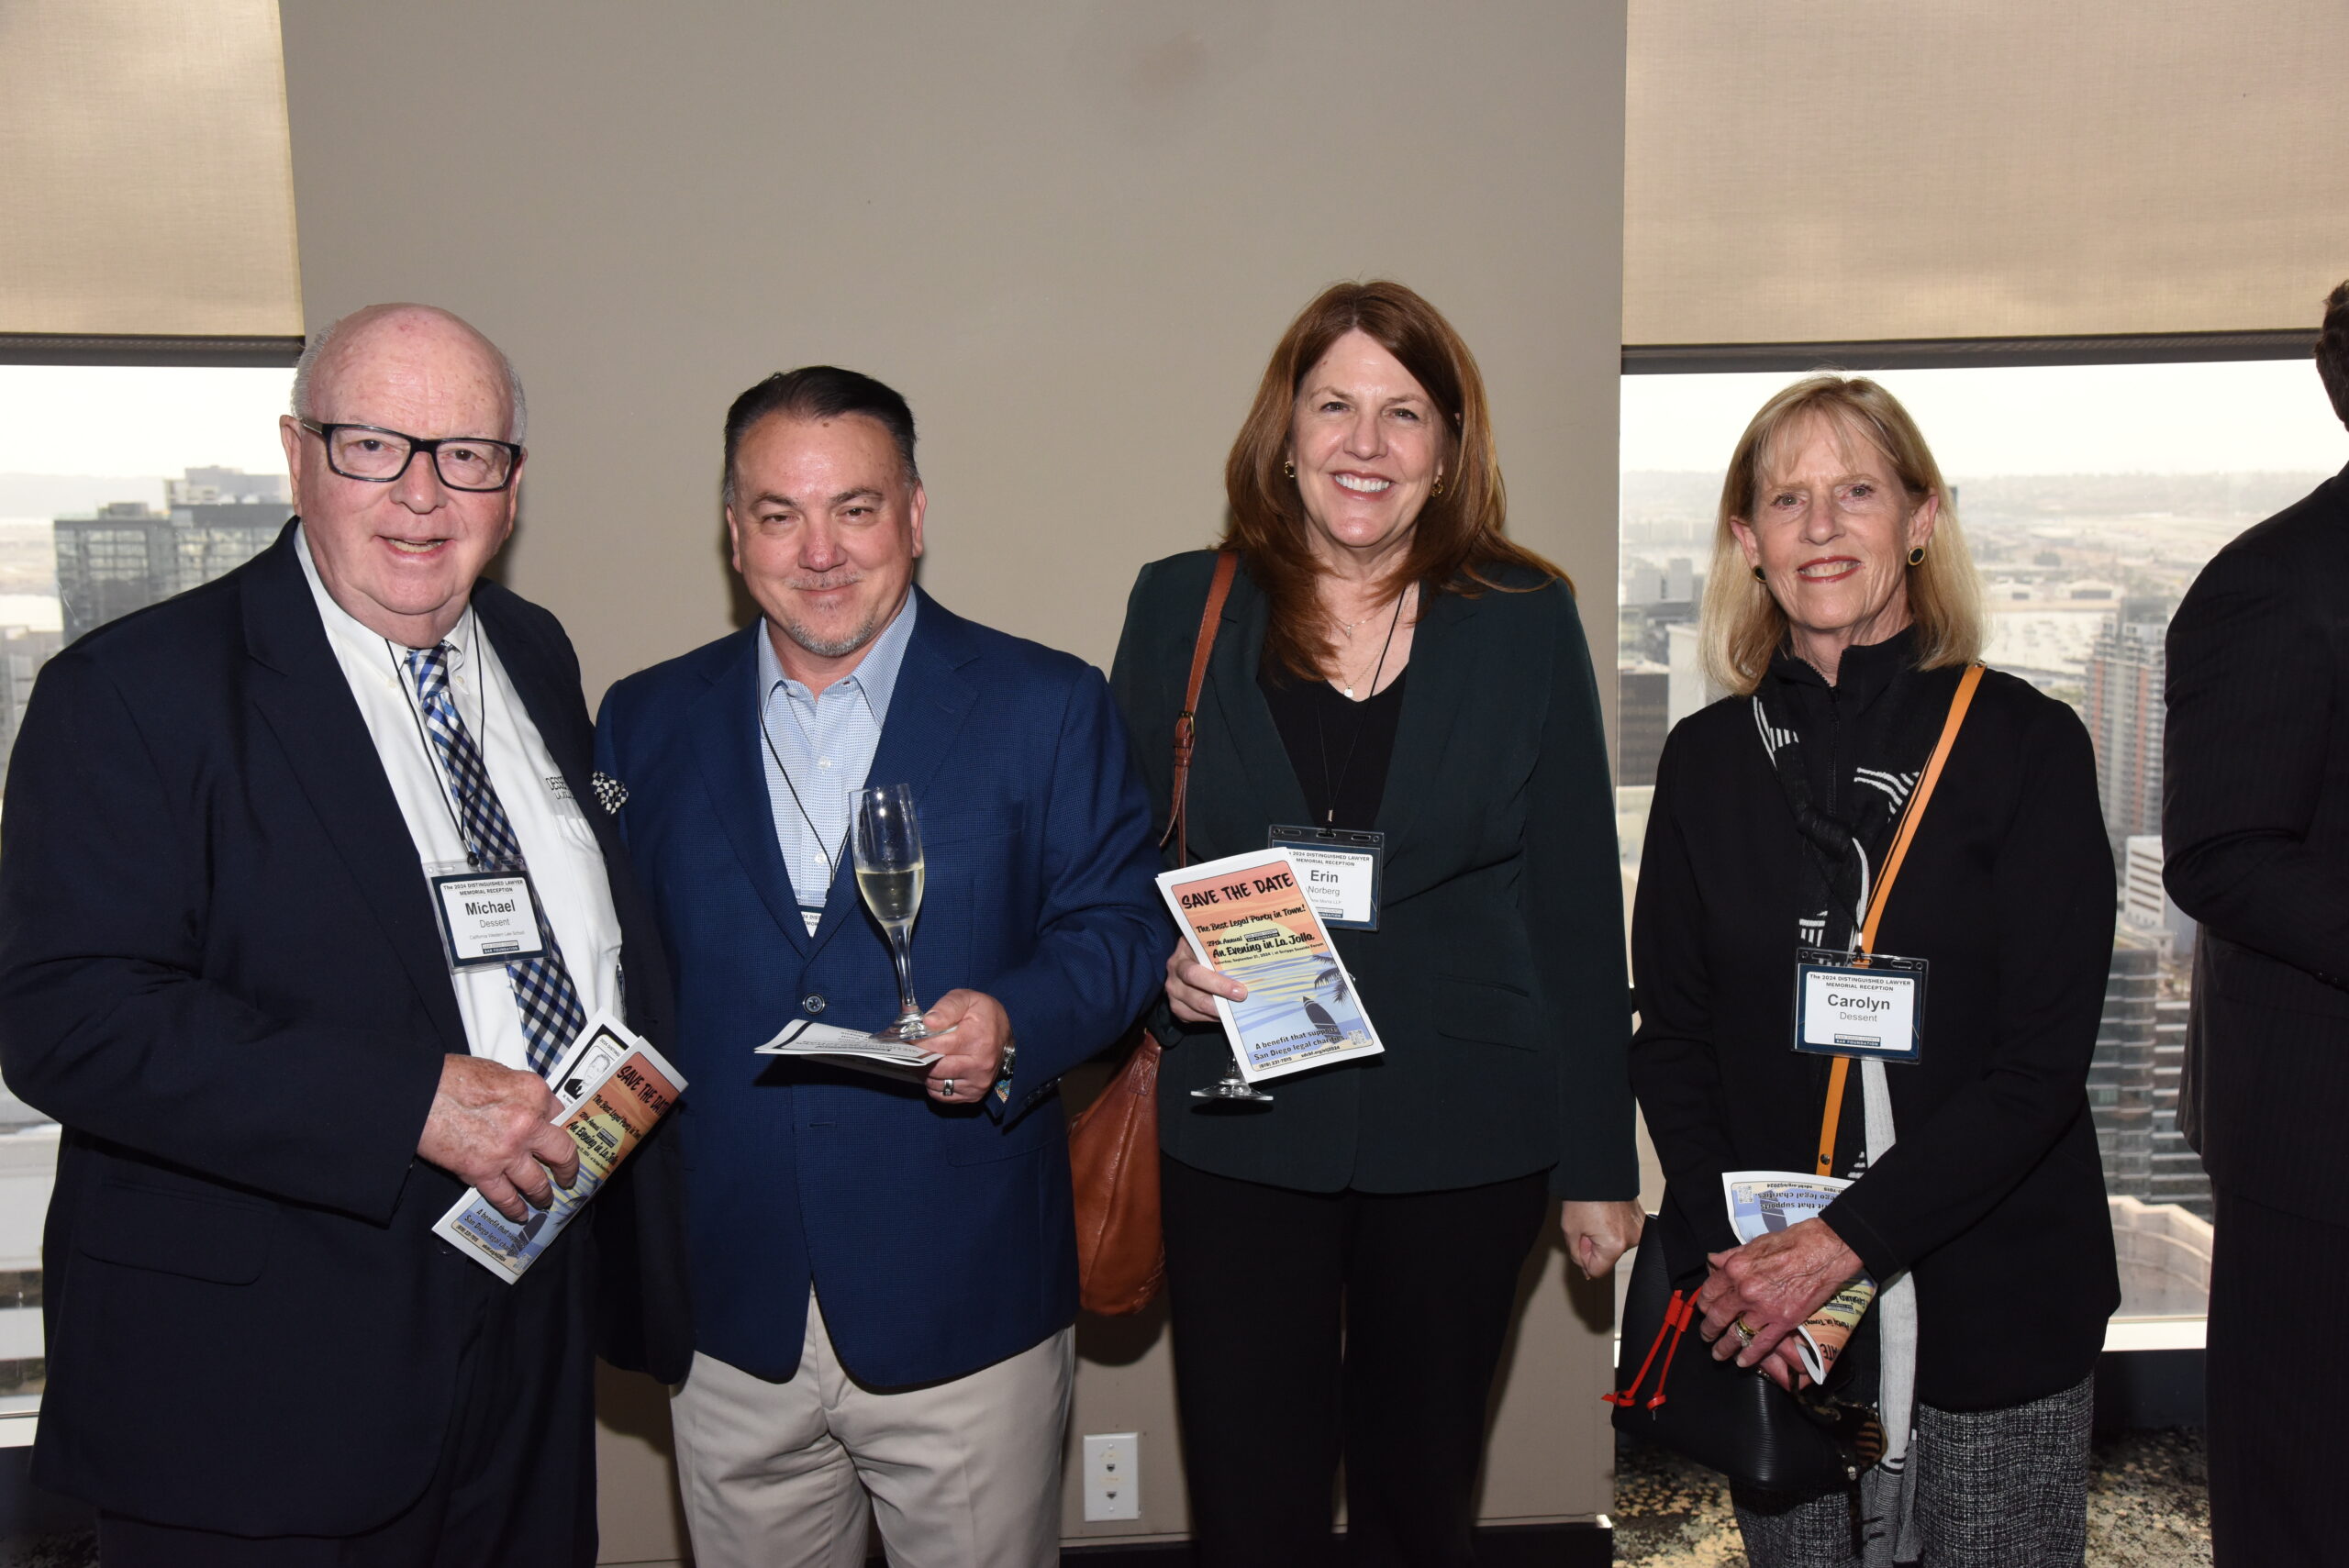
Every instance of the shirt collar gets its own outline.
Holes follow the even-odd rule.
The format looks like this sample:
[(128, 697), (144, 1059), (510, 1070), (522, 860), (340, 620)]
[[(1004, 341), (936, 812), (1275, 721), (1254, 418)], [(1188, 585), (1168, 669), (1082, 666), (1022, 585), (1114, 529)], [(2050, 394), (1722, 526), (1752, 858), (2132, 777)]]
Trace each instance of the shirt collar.
[[(885, 723), (916, 618), (918, 595), (909, 587), (903, 605), (889, 625), (869, 643), (864, 658), (836, 684), (852, 689), (863, 699), (875, 725)], [(756, 639), (759, 652), (761, 701), (763, 706), (779, 681), (796, 695), (807, 696), (808, 688), (785, 673), (774, 651), (772, 624), (763, 617)]]

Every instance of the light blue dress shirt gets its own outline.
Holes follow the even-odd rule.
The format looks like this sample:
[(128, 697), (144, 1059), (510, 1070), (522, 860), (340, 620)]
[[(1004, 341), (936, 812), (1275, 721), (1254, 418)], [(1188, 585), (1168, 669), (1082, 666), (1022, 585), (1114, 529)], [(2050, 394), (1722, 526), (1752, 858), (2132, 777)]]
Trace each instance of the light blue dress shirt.
[(812, 936), (820, 920), (835, 869), (850, 853), (848, 837), (856, 791), (865, 786), (918, 610), (911, 590), (893, 621), (872, 641), (858, 667), (818, 694), (785, 674), (774, 651), (773, 624), (763, 621), (758, 639), (763, 760), (775, 835), (806, 928)]

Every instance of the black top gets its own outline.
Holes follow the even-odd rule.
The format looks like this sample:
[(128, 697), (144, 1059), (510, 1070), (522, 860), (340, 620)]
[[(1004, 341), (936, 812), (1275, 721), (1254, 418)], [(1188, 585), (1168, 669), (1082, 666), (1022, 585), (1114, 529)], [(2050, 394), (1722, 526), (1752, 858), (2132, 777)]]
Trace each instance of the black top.
[(1372, 830), (1385, 789), (1402, 708), (1406, 670), (1382, 691), (1359, 701), (1346, 697), (1325, 680), (1297, 678), (1268, 663), (1260, 667), (1258, 681), (1309, 809), (1304, 825), (1356, 831)]
[(2243, 533), (2207, 563), (2167, 629), (2164, 819), (2166, 888), (2183, 910), (2199, 922), (2179, 1118), (2220, 1192), (2336, 1225), (2349, 1195), (2349, 1164), (2339, 1157), (2341, 1129), (2349, 1122), (2349, 469), (2290, 507)]
[[(1176, 1024), (1162, 1003), (1151, 1021), (1167, 1045), (1158, 1092), (1162, 1148), (1193, 1167), (1295, 1190), (1402, 1193), (1464, 1187), (1550, 1169), (1553, 1194), (1585, 1199), (1630, 1198), (1639, 1188), (1625, 1056), (1629, 1028), (1613, 801), (1588, 651), (1569, 586), (1518, 573), (1502, 590), (1428, 595), (1414, 641), (1384, 785), (1367, 826), (1386, 835), (1380, 929), (1332, 932), (1384, 1044), (1384, 1054), (1277, 1079), (1270, 1106), (1198, 1109), (1189, 1092), (1217, 1080), (1230, 1061), (1220, 1028)], [(1198, 705), (1186, 817), (1193, 861), (1264, 850), (1268, 826), (1309, 822), (1309, 805), (1292, 759), (1258, 678), (1269, 606), (1242, 566), (1225, 607)], [(1174, 728), (1215, 556), (1199, 550), (1145, 567), (1132, 593), (1111, 680), (1161, 824), (1167, 818)]]
[[(2085, 1093), (2110, 963), (2115, 884), (2087, 732), (2069, 708), (1997, 671), (1987, 673), (1886, 907), (1876, 951), (1929, 961), (1921, 1062), (1887, 1067), (1898, 1143), (1822, 1216), (1879, 1281), (1906, 1267), (1917, 1281), (1920, 1329), (1918, 1396), (1952, 1410), (2005, 1407), (2067, 1388), (2091, 1372), (2119, 1290), (2099, 1155)], [(1733, 1246), (1720, 1177), (1731, 1169), (1810, 1170), (1824, 1103), (1826, 1060), (1792, 1051), (1794, 972), (1806, 849), (1757, 728), (1753, 700), (1738, 696), (1700, 710), (1674, 729), (1661, 761), (1639, 876), (1631, 940), (1641, 1016), (1631, 1074), (1680, 1218), (1714, 1250)], [(1850, 738), (1893, 672), (1865, 648), (1844, 654), (1845, 688), (1785, 671), (1807, 757), (1836, 759), (1818, 795), (1855, 788)], [(1906, 701), (1945, 713), (1959, 671), (1917, 673), (1895, 688)], [(1845, 1125), (1858, 1117), (1857, 1092), (1846, 1096)]]

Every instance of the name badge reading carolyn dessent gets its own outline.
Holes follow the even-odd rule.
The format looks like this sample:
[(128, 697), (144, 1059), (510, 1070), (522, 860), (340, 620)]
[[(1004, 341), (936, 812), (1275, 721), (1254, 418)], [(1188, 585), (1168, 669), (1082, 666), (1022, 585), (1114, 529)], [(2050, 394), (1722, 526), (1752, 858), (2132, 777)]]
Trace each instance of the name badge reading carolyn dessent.
[(463, 971), (540, 956), (546, 951), (533, 891), (527, 871), (519, 869), (442, 871), (436, 867), (429, 879), (441, 926), (445, 953), (453, 970)]
[(1268, 828), (1268, 849), (1288, 849), (1305, 895), (1327, 928), (1375, 930), (1378, 927), (1383, 874), (1384, 833), (1372, 831), (1354, 831), (1276, 825)]
[(1879, 954), (1865, 955), (1807, 948), (1798, 951), (1796, 982), (1796, 1051), (1898, 1062), (1918, 1062), (1921, 1054), (1921, 1029), (1928, 961)]

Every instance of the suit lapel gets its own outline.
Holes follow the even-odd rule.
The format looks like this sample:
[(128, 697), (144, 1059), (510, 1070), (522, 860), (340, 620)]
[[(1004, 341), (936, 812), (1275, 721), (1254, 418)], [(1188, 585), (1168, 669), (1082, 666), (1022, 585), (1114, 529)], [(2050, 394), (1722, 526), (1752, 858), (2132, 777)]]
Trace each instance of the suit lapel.
[(251, 702), (278, 742), (305, 795), (451, 1053), (470, 1051), (413, 840), (317, 611), (294, 547), (291, 524), (277, 544), (257, 560), (241, 590), (248, 654), (257, 666), (249, 686)]
[(1430, 598), (1415, 634), (1393, 753), (1375, 825), (1387, 835), (1386, 897), (1412, 889), (1409, 856), (1419, 816), (1443, 773), (1451, 736), (1464, 708), (1475, 698), (1478, 644), (1465, 628), (1480, 608), (1478, 602), (1450, 593)]
[[(866, 784), (909, 784), (918, 808), (976, 704), (979, 691), (963, 670), (979, 656), (965, 624), (916, 588), (919, 600), (915, 625), (905, 652)], [(852, 832), (852, 851), (842, 855), (811, 949), (819, 951), (844, 925), (863, 920), (863, 907), (854, 884)]]
[(762, 695), (758, 690), (759, 662), (755, 638), (764, 634), (763, 621), (755, 621), (737, 635), (727, 657), (713, 668), (710, 684), (697, 699), (687, 728), (720, 827), (729, 840), (745, 872), (785, 939), (804, 955), (811, 943), (775, 834), (758, 730)]
[(586, 818), (608, 868), (620, 858), (608, 813), (600, 810), (591, 786), (591, 754), (580, 745), (579, 719), (584, 709), (571, 706), (574, 697), (584, 705), (584, 694), (564, 690), (565, 683), (523, 622), (512, 615), (504, 591), (485, 582), (477, 587), (472, 602), (475, 614), (528, 716), (558, 768), (573, 801)]

